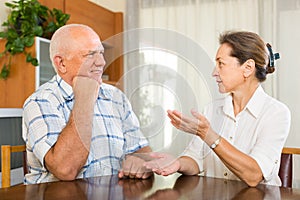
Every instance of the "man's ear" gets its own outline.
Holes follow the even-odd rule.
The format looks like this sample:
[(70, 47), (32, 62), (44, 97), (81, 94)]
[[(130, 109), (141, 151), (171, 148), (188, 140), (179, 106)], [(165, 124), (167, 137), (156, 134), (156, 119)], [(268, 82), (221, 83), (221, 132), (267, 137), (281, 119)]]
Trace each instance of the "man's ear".
[(252, 59), (248, 59), (244, 64), (244, 77), (247, 78), (252, 74), (255, 73), (255, 61)]
[(63, 58), (61, 56), (57, 55), (54, 57), (54, 64), (58, 72), (62, 73), (63, 74), (67, 72), (66, 66), (65, 66), (63, 62)]

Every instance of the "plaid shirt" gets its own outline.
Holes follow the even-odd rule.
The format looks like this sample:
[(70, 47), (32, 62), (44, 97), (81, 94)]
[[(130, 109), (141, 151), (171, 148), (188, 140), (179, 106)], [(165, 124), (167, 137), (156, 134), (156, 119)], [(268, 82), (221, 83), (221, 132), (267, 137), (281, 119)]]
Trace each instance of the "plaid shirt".
[[(94, 109), (93, 129), (91, 141), (90, 152), (86, 162), (79, 174), (76, 178), (81, 178), (98, 176), (116, 174), (120, 168), (122, 159), (125, 154), (134, 152), (148, 145), (148, 141), (144, 137), (140, 130), (137, 118), (133, 112), (130, 104), (124, 93), (112, 86), (103, 83), (100, 88), (99, 93)], [(59, 135), (68, 122), (74, 103), (74, 97), (72, 87), (65, 82), (57, 74), (47, 83), (43, 85), (25, 101), (23, 115), (23, 139), (25, 140), (27, 148), (27, 160), (29, 168), (29, 173), (25, 176), (24, 183), (29, 184), (54, 181), (59, 180), (44, 167), (44, 157), (49, 150), (56, 142)]]

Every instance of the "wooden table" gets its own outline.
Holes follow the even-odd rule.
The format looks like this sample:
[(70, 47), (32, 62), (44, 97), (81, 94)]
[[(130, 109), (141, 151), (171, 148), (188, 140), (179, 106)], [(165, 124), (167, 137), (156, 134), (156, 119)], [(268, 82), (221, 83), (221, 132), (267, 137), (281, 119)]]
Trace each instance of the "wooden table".
[(155, 175), (154, 177), (146, 180), (124, 179), (120, 179), (116, 176), (107, 176), (84, 179), (80, 179), (68, 182), (57, 182), (29, 185), (19, 185), (4, 189), (0, 189), (0, 200), (14, 199), (12, 200), (24, 199), (28, 200), (43, 199), (47, 200), (52, 199), (58, 200), (61, 199), (90, 200), (97, 199), (111, 200), (126, 199), (161, 199), (165, 200), (174, 199), (208, 199), (212, 200), (231, 199), (248, 199), (259, 200), (266, 199), (270, 200), (285, 199), (300, 199), (300, 189), (285, 188), (272, 186), (260, 185), (252, 189), (240, 181), (226, 181), (222, 179), (194, 176), (183, 176), (176, 174), (171, 176), (165, 177)]

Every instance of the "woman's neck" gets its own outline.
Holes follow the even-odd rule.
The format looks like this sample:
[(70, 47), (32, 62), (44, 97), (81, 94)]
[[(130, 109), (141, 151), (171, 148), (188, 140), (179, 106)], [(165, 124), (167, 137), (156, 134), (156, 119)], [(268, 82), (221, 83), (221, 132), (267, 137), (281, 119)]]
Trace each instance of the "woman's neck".
[(235, 116), (237, 116), (245, 107), (249, 101), (260, 84), (258, 83), (256, 84), (252, 84), (247, 87), (242, 88), (239, 90), (235, 91), (231, 93), (232, 97), (232, 100), (234, 111)]

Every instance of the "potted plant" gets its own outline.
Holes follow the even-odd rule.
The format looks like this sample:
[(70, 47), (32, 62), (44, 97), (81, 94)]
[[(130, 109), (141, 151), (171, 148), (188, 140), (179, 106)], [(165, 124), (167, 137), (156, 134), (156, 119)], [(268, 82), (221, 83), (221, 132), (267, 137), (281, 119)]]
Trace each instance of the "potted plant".
[(0, 53), (0, 58), (5, 57), (6, 61), (2, 67), (0, 74), (0, 78), (5, 79), (9, 76), (10, 69), (12, 56), (16, 54), (23, 53), (26, 55), (26, 62), (30, 62), (32, 65), (36, 66), (38, 65), (38, 61), (31, 53), (27, 51), (26, 47), (31, 47), (34, 43), (35, 37), (37, 36), (46, 38), (51, 39), (52, 34), (60, 27), (66, 24), (70, 17), (70, 15), (64, 13), (60, 10), (55, 8), (52, 10), (45, 6), (40, 4), (37, 0), (17, 0), (19, 1), (6, 2), (5, 5), (11, 9), (11, 13), (9, 14), (7, 19), (2, 25), (5, 30), (0, 32), (0, 37), (6, 40), (5, 46), (5, 50)]

